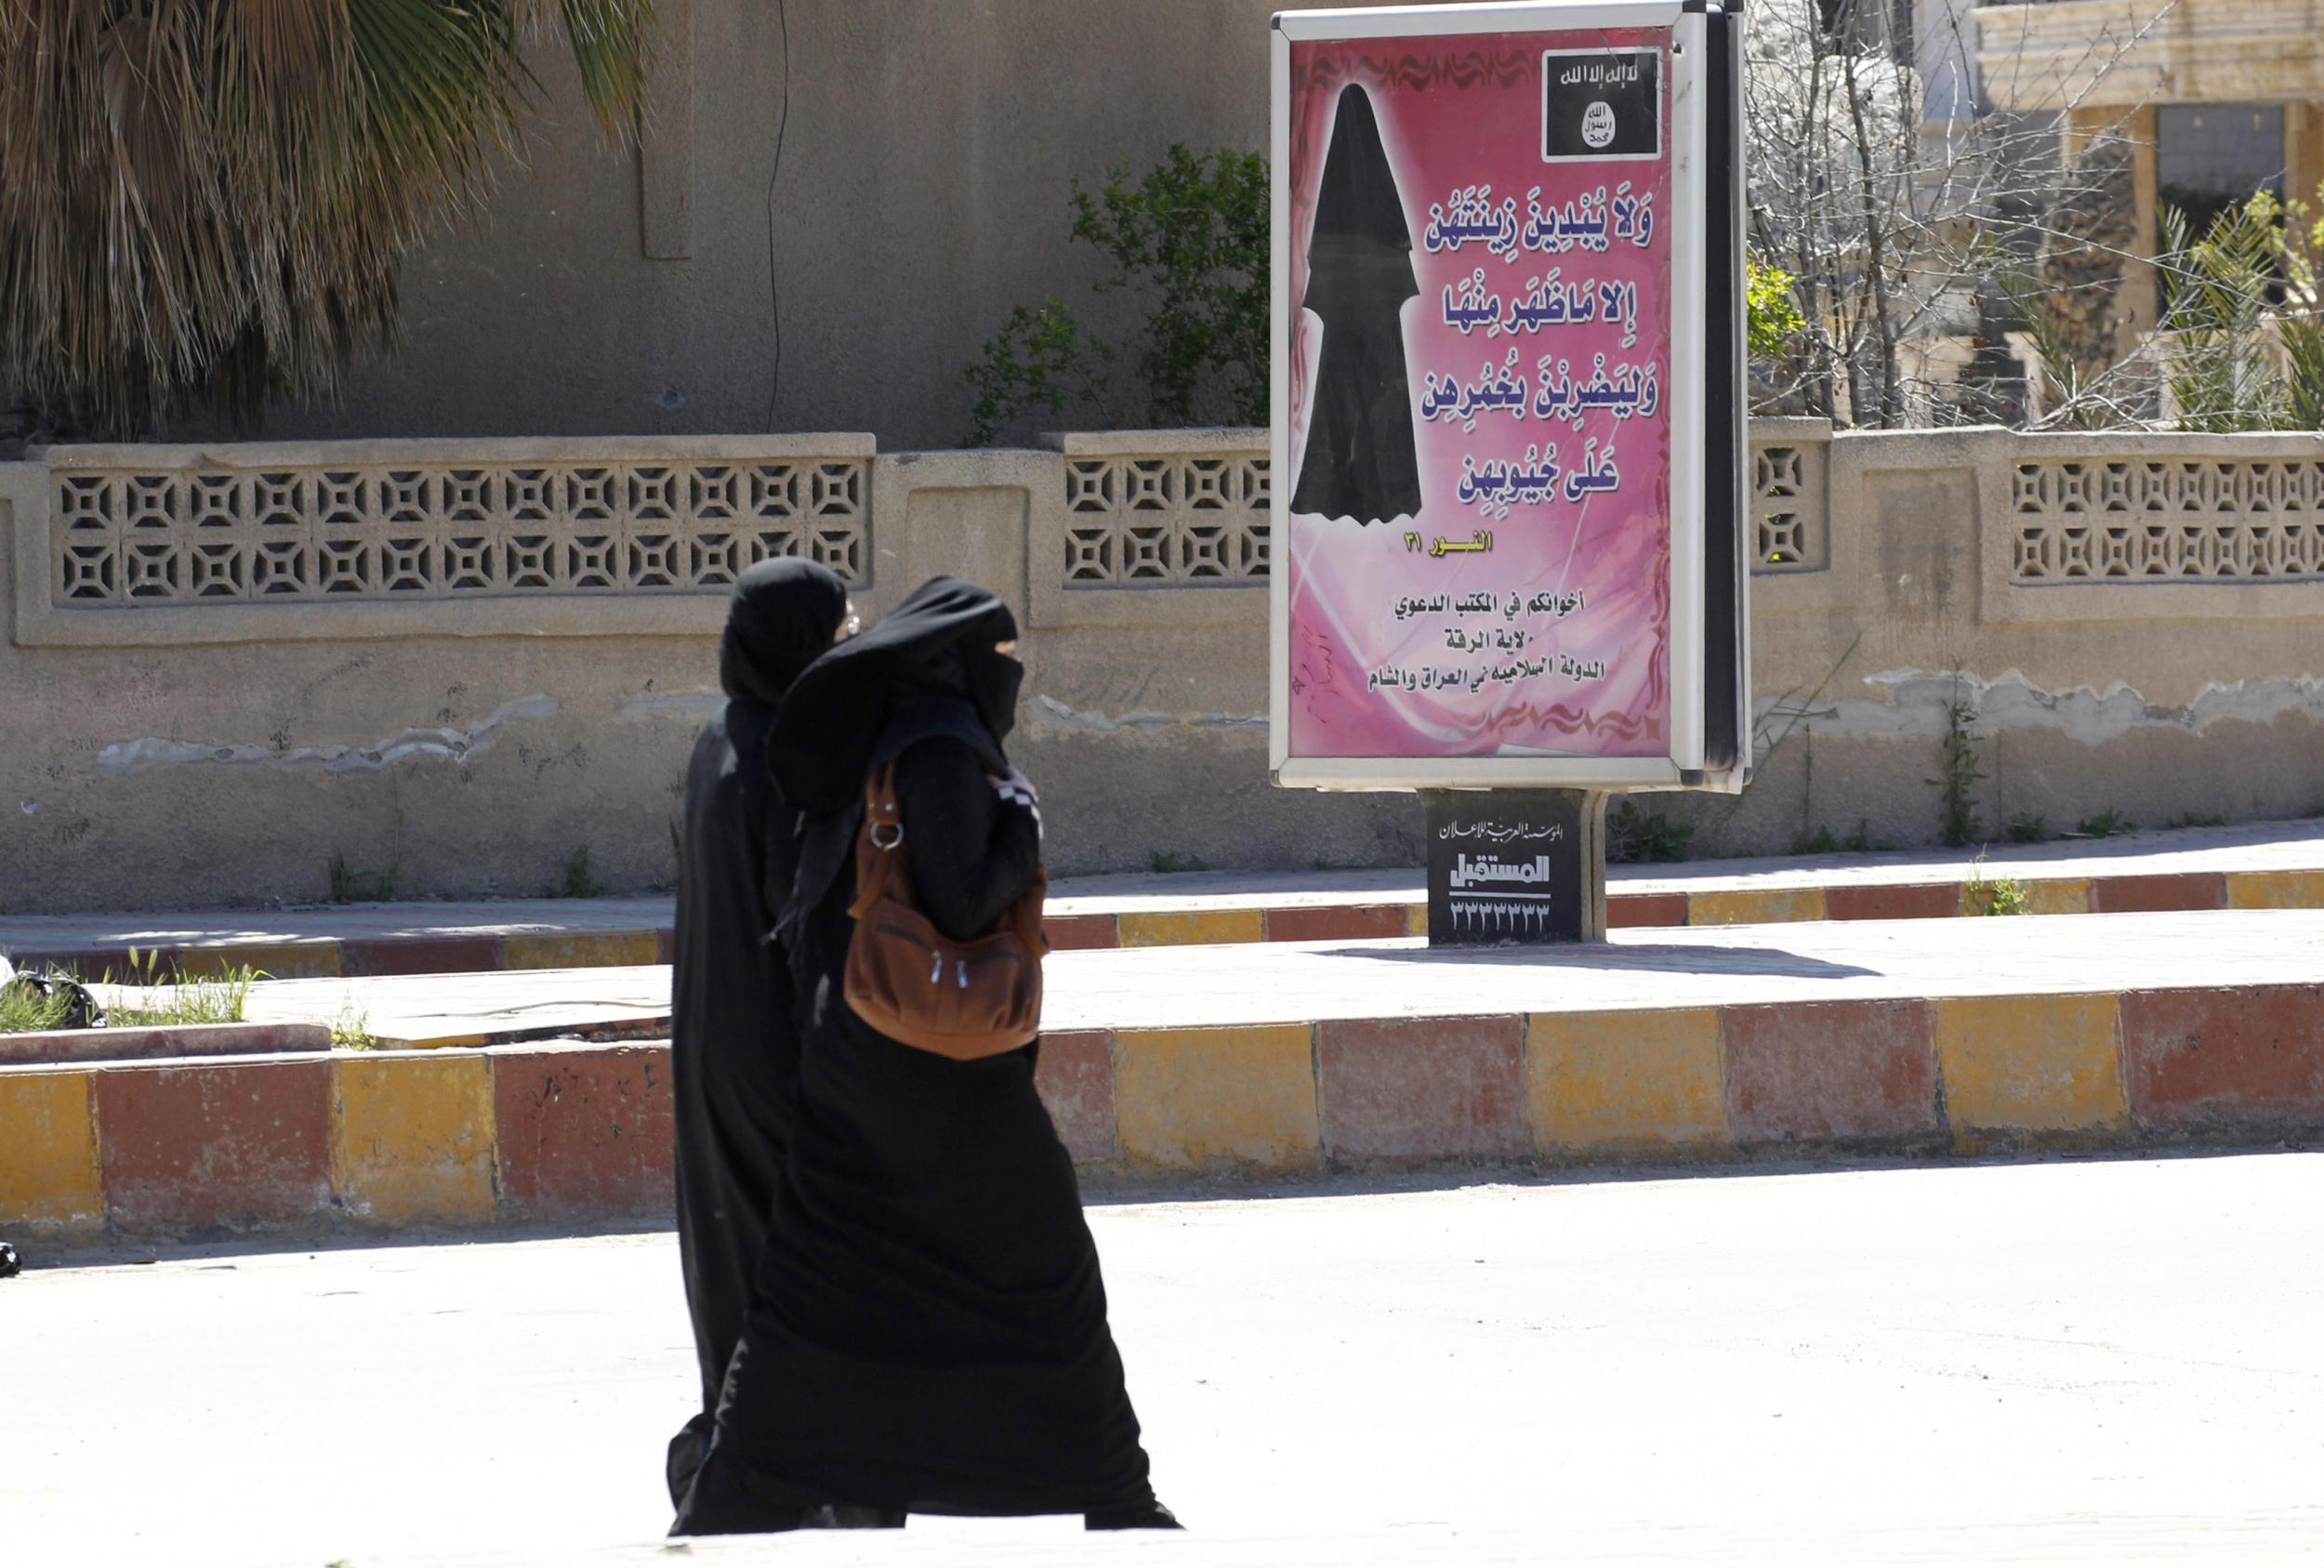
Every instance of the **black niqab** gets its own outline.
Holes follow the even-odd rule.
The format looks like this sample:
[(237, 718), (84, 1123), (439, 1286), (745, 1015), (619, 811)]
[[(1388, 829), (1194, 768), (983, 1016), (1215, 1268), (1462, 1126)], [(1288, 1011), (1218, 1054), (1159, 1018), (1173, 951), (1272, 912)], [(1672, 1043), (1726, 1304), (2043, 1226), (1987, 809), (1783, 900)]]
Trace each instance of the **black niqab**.
[(768, 744), (769, 764), (786, 798), (803, 812), (840, 810), (861, 793), (876, 748), (895, 723), (917, 709), (965, 699), (997, 749), (1012, 727), (1023, 666), (994, 647), (1017, 637), (1017, 622), (1006, 603), (990, 591), (956, 578), (939, 575), (919, 586), (873, 629), (825, 653), (800, 677), (781, 709)]
[(830, 648), (845, 613), (848, 592), (842, 580), (826, 566), (795, 558), (776, 558), (759, 561), (745, 571), (736, 581), (721, 644), (720, 674), (722, 687), (729, 698), (775, 706), (808, 665)]
[(1421, 502), (1401, 310), (1418, 291), (1409, 228), (1369, 95), (1353, 83), (1340, 93), (1319, 185), (1308, 252), (1308, 280), (1302, 302), (1324, 327), (1313, 387), (1308, 435), (1291, 510), (1369, 523), (1419, 513)]

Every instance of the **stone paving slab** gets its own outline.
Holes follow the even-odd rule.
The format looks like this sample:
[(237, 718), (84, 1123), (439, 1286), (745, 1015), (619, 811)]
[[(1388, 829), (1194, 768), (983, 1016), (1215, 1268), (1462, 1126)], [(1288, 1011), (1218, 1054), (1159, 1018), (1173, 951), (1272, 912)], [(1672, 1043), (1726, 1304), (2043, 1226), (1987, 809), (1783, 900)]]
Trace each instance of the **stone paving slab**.
[[(517, 900), (119, 916), (0, 916), (0, 951), (48, 959), (97, 977), (135, 946), (198, 975), (244, 964), (278, 979), (459, 973), (667, 963), (672, 907), (667, 895), (590, 900)], [(1060, 951), (1268, 942), (1353, 941), (1420, 933), (1424, 924), (1420, 876), (1411, 870), (1120, 876), (1060, 880), (1050, 902), (1049, 933)], [(2021, 880), (2036, 914), (2324, 906), (2324, 821), (2158, 834), (2093, 842), (1994, 847), (1981, 873)], [(1611, 868), (1609, 923), (1623, 929), (1935, 917), (1973, 913), (1966, 887), (1981, 872), (1974, 853), (1962, 850)]]

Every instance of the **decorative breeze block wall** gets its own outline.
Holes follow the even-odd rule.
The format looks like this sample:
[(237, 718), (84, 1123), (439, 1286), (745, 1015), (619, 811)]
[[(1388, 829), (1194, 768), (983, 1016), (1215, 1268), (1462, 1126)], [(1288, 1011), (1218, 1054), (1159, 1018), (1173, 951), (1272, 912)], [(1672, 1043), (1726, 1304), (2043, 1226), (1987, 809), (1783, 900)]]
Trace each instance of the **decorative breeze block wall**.
[(52, 602), (58, 609), (159, 607), (275, 600), (396, 600), (534, 595), (709, 593), (724, 590), (746, 567), (772, 555), (821, 560), (856, 586), (866, 580), (868, 460), (518, 461), (59, 468), (51, 477)]
[(2012, 485), (2013, 583), (2045, 584), (2087, 579), (2172, 580), (2324, 579), (2324, 463), (2297, 460), (2165, 460), (2093, 458), (2015, 464)]
[(1829, 534), (1824, 448), (1821, 443), (1753, 444), (1751, 498), (1753, 534), (1752, 571), (1756, 573), (1805, 572), (1823, 569), (1829, 562)]
[(1226, 586), (1266, 578), (1270, 556), (1270, 461), (1263, 454), (1222, 453), (1213, 455), (1069, 456), (1065, 461), (1066, 534), (1063, 576), (1067, 588), (1130, 586)]

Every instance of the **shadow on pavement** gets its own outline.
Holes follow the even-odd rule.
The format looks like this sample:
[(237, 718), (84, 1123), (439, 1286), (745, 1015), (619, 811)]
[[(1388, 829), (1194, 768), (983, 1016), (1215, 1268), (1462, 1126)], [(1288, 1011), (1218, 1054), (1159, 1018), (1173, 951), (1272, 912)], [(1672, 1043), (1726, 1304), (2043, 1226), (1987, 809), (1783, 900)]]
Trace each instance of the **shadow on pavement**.
[(1806, 956), (1774, 948), (1695, 945), (1643, 945), (1625, 942), (1618, 945), (1594, 943), (1556, 946), (1458, 949), (1363, 945), (1314, 949), (1319, 955), (1442, 967), (1564, 968), (1741, 975), (1824, 980), (1879, 976), (1883, 971)]

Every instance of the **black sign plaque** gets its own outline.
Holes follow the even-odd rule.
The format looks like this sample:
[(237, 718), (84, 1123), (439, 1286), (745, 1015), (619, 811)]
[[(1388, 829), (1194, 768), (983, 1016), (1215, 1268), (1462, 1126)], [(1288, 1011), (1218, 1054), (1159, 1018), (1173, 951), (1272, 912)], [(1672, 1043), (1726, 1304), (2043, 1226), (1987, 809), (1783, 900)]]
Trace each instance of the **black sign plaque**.
[(1661, 51), (1653, 47), (1546, 52), (1543, 58), (1544, 96), (1542, 153), (1545, 162), (1658, 158), (1662, 134)]
[(1603, 859), (1597, 840), (1604, 797), (1579, 790), (1513, 791), (1428, 792), (1426, 798), (1428, 928), (1431, 946), (1535, 944), (1604, 940)]

